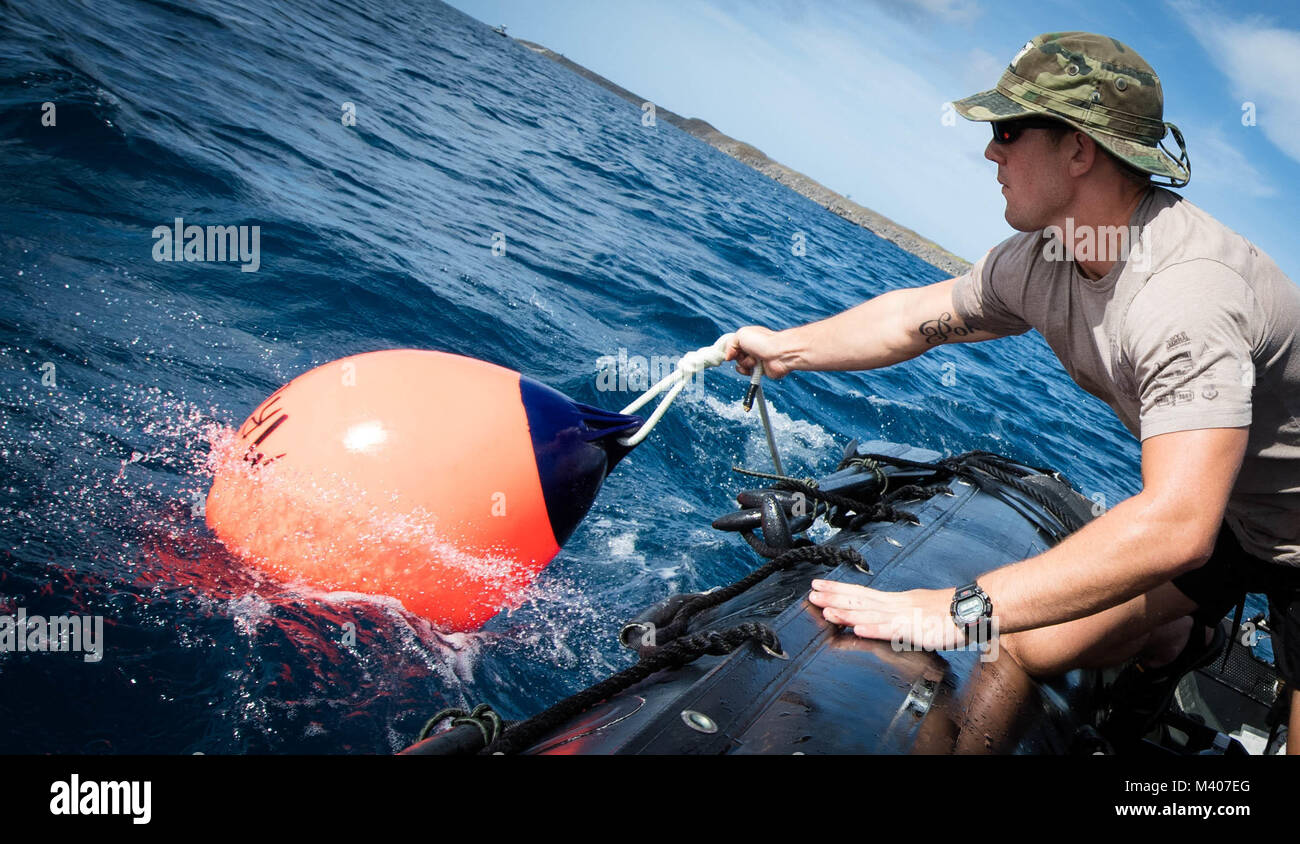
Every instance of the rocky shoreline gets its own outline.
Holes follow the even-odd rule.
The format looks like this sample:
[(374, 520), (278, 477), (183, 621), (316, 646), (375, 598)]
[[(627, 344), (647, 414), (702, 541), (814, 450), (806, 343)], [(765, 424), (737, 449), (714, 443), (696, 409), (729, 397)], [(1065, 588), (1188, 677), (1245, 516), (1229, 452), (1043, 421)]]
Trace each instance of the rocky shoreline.
[[(799, 172), (774, 161), (754, 147), (724, 134), (700, 118), (685, 118), (656, 104), (655, 113), (657, 120), (663, 120), (698, 138), (764, 175), (793, 190), (841, 217), (865, 228), (924, 261), (955, 276), (967, 272), (971, 264), (918, 234), (869, 209), (854, 202)], [(563, 66), (638, 106), (649, 101), (541, 45), (521, 39), (513, 39), (523, 46)]]

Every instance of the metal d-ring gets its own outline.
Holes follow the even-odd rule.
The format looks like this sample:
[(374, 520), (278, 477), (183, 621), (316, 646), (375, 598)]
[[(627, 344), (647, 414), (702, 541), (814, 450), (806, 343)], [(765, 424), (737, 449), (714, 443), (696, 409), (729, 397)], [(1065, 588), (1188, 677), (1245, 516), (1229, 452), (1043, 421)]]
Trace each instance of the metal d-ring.
[(655, 626), (642, 622), (629, 622), (622, 627), (618, 635), (618, 640), (624, 647), (633, 648), (632, 641), (639, 634), (643, 639), (646, 633), (653, 632)]
[(684, 723), (690, 728), (699, 732), (709, 734), (716, 733), (718, 729), (716, 722), (706, 714), (690, 709), (681, 711), (681, 716)]

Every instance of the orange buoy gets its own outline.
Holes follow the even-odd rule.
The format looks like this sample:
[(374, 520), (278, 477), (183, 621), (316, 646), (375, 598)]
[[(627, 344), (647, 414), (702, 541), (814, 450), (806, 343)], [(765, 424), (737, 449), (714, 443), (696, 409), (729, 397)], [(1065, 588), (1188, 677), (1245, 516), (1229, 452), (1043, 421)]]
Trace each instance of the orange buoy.
[(214, 444), (211, 458), (214, 480), (206, 504), (206, 522), (227, 547), (262, 569), (323, 588), (397, 597), (413, 612), (454, 630), (475, 629), (518, 596), (551, 560), (589, 508), (605, 476), (628, 449), (616, 442), (641, 426), (642, 419), (585, 406), (514, 371), (463, 356), (423, 350), (396, 350), (363, 354), (328, 363), (299, 376), (267, 398), (237, 430)]

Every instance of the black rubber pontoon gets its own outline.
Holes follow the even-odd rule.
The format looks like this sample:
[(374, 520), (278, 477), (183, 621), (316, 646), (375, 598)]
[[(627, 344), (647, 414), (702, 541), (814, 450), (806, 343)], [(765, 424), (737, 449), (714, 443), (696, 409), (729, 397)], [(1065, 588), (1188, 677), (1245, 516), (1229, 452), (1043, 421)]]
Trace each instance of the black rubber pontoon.
[[(524, 722), (511, 725), (454, 712), (441, 713), (425, 731), (450, 717), (452, 727), (419, 742), (404, 753), (523, 752), (533, 754), (710, 754), (1105, 753), (1115, 749), (1096, 729), (1105, 707), (1103, 675), (1079, 670), (1047, 682), (1033, 682), (1011, 659), (997, 659), (996, 642), (984, 649), (932, 652), (907, 650), (891, 642), (865, 640), (827, 621), (807, 599), (811, 579), (824, 578), (890, 590), (952, 588), (1000, 566), (1043, 552), (1094, 517), (1092, 506), (1057, 473), (979, 451), (946, 459), (936, 452), (882, 441), (853, 442), (836, 472), (811, 487), (787, 482), (738, 495), (743, 509), (714, 522), (719, 529), (740, 531), (756, 550), (773, 561), (733, 586), (699, 595), (673, 596), (626, 625), (619, 638), (642, 657), (640, 663)], [(1207, 740), (1221, 751), (1241, 749), (1203, 715), (1181, 713), (1185, 751), (1196, 752)], [(820, 545), (793, 538), (820, 515), (841, 529)]]

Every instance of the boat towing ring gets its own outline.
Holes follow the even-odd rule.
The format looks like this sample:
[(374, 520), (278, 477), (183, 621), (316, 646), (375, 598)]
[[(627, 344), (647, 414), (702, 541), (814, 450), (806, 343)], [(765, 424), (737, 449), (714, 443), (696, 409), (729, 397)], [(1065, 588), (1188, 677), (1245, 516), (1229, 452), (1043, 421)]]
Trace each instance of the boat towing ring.
[[(783, 649), (775, 650), (764, 642), (761, 646), (763, 651), (776, 658), (783, 660), (788, 660), (789, 656)], [(779, 641), (776, 646), (780, 648)]]
[(716, 722), (705, 714), (697, 711), (688, 709), (681, 712), (682, 719), (688, 727), (699, 732), (709, 734), (716, 733), (718, 729)]
[(626, 647), (634, 648), (633, 642), (639, 632), (643, 644), (654, 645), (653, 641), (647, 642), (647, 637), (653, 638), (655, 628), (653, 624), (638, 622), (629, 622), (623, 626), (618, 635), (619, 642)]

